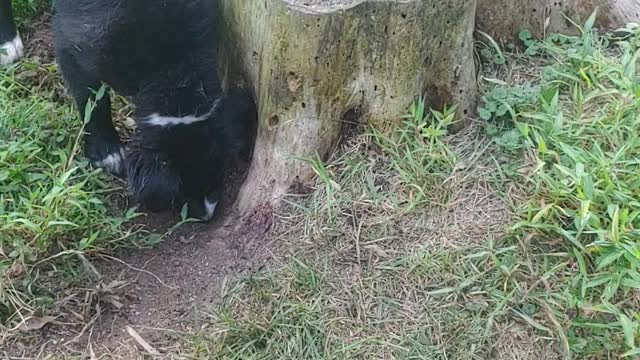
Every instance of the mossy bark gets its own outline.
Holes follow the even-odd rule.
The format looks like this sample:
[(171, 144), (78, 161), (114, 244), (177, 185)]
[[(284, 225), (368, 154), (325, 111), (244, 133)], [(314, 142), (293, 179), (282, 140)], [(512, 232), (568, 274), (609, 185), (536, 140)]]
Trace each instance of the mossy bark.
[(298, 158), (329, 155), (339, 140), (345, 121), (352, 121), (355, 115), (370, 123), (380, 123), (395, 118), (404, 112), (417, 95), (425, 94), (428, 104), (437, 107), (458, 104), (460, 122), (455, 126), (454, 131), (465, 125), (467, 116), (475, 111), (476, 82), (473, 58), (473, 35), (476, 0), (369, 0), (316, 1), (286, 0), (250, 1), (222, 0), (220, 4), (223, 61), (221, 71), (227, 84), (243, 79), (254, 92), (259, 108), (259, 121), (252, 165), (237, 202), (240, 211), (245, 212), (259, 205), (276, 201), (290, 189), (311, 180), (313, 170)]
[(577, 30), (567, 17), (578, 24), (583, 24), (597, 7), (598, 11), (597, 25), (604, 30), (612, 30), (631, 22), (640, 22), (640, 0), (502, 0), (478, 0), (478, 6), (476, 20), (478, 29), (489, 34), (497, 40), (512, 41), (522, 29), (527, 29), (536, 37), (541, 38), (547, 33), (557, 32), (567, 34), (576, 34)]

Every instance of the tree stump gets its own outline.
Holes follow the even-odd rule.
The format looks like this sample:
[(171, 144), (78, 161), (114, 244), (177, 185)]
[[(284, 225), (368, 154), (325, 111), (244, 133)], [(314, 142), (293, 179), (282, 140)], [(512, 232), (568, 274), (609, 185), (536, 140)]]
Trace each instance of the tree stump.
[(473, 37), (476, 0), (281, 0), (253, 1), (221, 0), (219, 8), (221, 41), (221, 75), (227, 85), (242, 79), (254, 93), (258, 105), (259, 120), (252, 164), (236, 203), (242, 214), (264, 203), (274, 203), (292, 188), (309, 181), (314, 174), (311, 168), (295, 158), (327, 157), (335, 147), (341, 135), (345, 122), (362, 121), (378, 124), (401, 115), (418, 95), (424, 94), (429, 105), (438, 108), (457, 103), (460, 122), (453, 127), (454, 132), (465, 125), (467, 116), (475, 111), (476, 91), (475, 68), (473, 58)]
[(582, 25), (597, 7), (598, 9), (597, 25), (604, 30), (613, 30), (630, 22), (640, 22), (640, 0), (498, 0), (478, 0), (478, 5), (476, 21), (478, 30), (486, 32), (497, 40), (511, 41), (517, 37), (520, 30), (527, 29), (537, 38), (541, 38), (547, 33), (577, 34), (577, 29), (563, 14), (578, 24)]

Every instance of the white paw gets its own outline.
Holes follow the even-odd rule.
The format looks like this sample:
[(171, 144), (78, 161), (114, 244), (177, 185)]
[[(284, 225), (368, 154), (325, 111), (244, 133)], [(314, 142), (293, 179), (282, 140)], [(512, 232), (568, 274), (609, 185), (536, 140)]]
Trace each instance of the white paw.
[(12, 63), (19, 59), (23, 56), (24, 50), (23, 43), (19, 34), (14, 38), (14, 39), (5, 43), (0, 45), (0, 65), (4, 66)]
[(125, 151), (123, 147), (117, 152), (111, 153), (101, 160), (93, 163), (94, 166), (105, 169), (107, 171), (113, 174), (122, 174), (124, 170), (125, 158)]
[(212, 218), (214, 214), (218, 204), (218, 201), (210, 202), (205, 196), (204, 201), (204, 205), (206, 213), (206, 217), (205, 220), (208, 221)]

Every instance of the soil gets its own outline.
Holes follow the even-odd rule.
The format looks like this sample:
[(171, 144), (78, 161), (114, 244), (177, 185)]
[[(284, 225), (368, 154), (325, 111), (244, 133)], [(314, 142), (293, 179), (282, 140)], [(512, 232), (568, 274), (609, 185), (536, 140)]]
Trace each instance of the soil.
[[(111, 256), (103, 255), (91, 262), (100, 278), (85, 293), (84, 300), (77, 293), (60, 301), (58, 314), (63, 321), (56, 322), (15, 341), (6, 355), (18, 358), (39, 358), (43, 356), (79, 357), (104, 356), (127, 359), (139, 357), (142, 349), (126, 327), (131, 328), (156, 350), (163, 354), (174, 352), (181, 335), (198, 330), (219, 299), (224, 285), (239, 276), (260, 270), (270, 259), (266, 252), (265, 235), (271, 228), (273, 217), (271, 207), (261, 207), (239, 223), (233, 224), (234, 217), (228, 214), (210, 224), (197, 226), (185, 226), (175, 232), (159, 245), (151, 249), (131, 251), (123, 250)], [(166, 230), (166, 224), (175, 224), (175, 214), (149, 215), (145, 220), (147, 227), (161, 233)], [(78, 303), (91, 308), (81, 316)]]
[(50, 30), (49, 25), (51, 18), (51, 14), (45, 12), (44, 14), (35, 19), (33, 23), (30, 26), (32, 30), (22, 35), (25, 48), (25, 55), (30, 58), (38, 58), (41, 63), (51, 63), (54, 61), (55, 53), (53, 43), (53, 36)]
[[(122, 250), (110, 256), (101, 255), (91, 261), (90, 269), (97, 275), (94, 283), (85, 285), (84, 298), (79, 300), (78, 291), (68, 296), (62, 296), (57, 306), (60, 316), (40, 329), (23, 334), (20, 338), (10, 341), (9, 349), (1, 349), (0, 354), (9, 358), (38, 358), (50, 356), (93, 358), (103, 355), (125, 359), (138, 358), (142, 349), (126, 327), (130, 327), (152, 347), (161, 353), (172, 351), (180, 334), (198, 329), (206, 315), (219, 299), (224, 284), (236, 277), (258, 270), (269, 261), (264, 236), (271, 228), (274, 211), (268, 206), (260, 207), (241, 220), (233, 210), (235, 195), (230, 195), (221, 201), (219, 213), (209, 224), (183, 225), (153, 248), (144, 250)], [(50, 15), (45, 13), (33, 23), (33, 31), (23, 35), (27, 57), (38, 58), (40, 63), (45, 64), (54, 62), (54, 53), (49, 25)], [(140, 225), (158, 234), (166, 233), (179, 219), (175, 213), (146, 215), (140, 221)], [(227, 180), (227, 193), (236, 195), (250, 163), (239, 161)], [(114, 207), (126, 207), (125, 201), (115, 201)], [(86, 311), (80, 311), (78, 307), (84, 307)]]
[[(104, 283), (116, 281), (128, 284), (116, 295), (124, 307), (117, 309), (112, 306), (97, 320), (90, 340), (105, 352), (112, 354), (123, 348), (131, 348), (134, 339), (125, 330), (126, 325), (134, 328), (146, 341), (159, 350), (176, 343), (178, 333), (199, 329), (202, 320), (219, 299), (223, 284), (236, 277), (260, 269), (268, 259), (264, 254), (263, 235), (271, 228), (272, 212), (269, 207), (258, 209), (242, 223), (233, 225), (222, 222), (227, 220), (221, 219), (209, 225), (197, 227), (188, 227), (174, 234), (158, 247), (128, 255), (123, 252), (116, 257), (121, 261), (103, 260), (95, 265), (102, 275)], [(164, 222), (161, 215), (152, 222)], [(103, 352), (96, 349), (96, 353)]]

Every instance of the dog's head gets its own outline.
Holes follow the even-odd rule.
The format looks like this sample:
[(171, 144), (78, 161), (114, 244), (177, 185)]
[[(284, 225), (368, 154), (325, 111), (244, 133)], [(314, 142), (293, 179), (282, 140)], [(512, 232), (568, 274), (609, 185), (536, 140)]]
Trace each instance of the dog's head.
[(252, 126), (256, 116), (256, 110), (252, 99), (245, 94), (238, 94), (221, 99), (210, 112), (201, 116), (174, 117), (148, 116), (139, 126), (136, 136), (132, 139), (127, 160), (127, 171), (130, 191), (137, 202), (150, 211), (160, 211), (181, 207), (184, 203), (188, 204), (189, 216), (209, 220), (213, 217), (218, 203), (223, 195), (223, 186), (226, 170), (230, 165), (229, 161), (237, 155), (248, 152)]
[(135, 201), (142, 205), (143, 209), (155, 212), (181, 207), (184, 203), (188, 204), (189, 216), (209, 220), (213, 217), (217, 204), (222, 192), (222, 182), (226, 165), (220, 149), (215, 137), (211, 136), (201, 124), (179, 128), (165, 129), (150, 127), (141, 127), (133, 140), (127, 156), (127, 173), (130, 191)]

